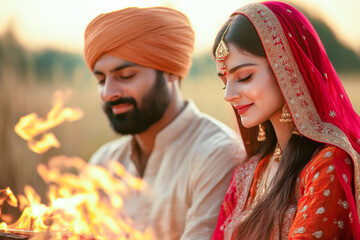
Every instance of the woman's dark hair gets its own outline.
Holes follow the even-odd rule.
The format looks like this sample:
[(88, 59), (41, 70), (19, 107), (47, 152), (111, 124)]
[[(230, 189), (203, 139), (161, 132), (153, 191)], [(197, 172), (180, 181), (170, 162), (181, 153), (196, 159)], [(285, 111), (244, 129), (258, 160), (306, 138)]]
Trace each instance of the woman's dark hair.
[[(275, 216), (279, 214), (276, 220), (276, 224), (283, 224), (282, 217), (289, 205), (295, 201), (294, 194), (297, 179), (301, 171), (316, 153), (320, 149), (324, 147), (323, 143), (313, 141), (303, 136), (292, 135), (287, 144), (280, 160), (279, 167), (271, 183), (269, 192), (253, 207), (249, 215), (242, 221), (234, 232), (232, 239), (245, 240), (264, 240), (270, 238), (272, 228), (275, 223)], [(225, 42), (235, 44), (239, 49), (250, 53), (256, 56), (267, 57), (260, 39), (253, 25), (248, 18), (242, 15), (234, 15), (226, 22), (219, 32), (214, 42), (213, 51), (214, 56), (217, 47), (229, 23), (231, 24), (224, 38)], [(269, 120), (263, 123), (265, 127), (267, 141), (261, 143), (257, 142), (258, 127), (246, 128), (241, 124), (240, 118), (236, 111), (235, 112), (241, 133), (249, 158), (257, 155), (261, 159), (274, 151), (277, 140), (273, 126)]]
[[(225, 43), (232, 43), (236, 45), (239, 49), (250, 53), (256, 56), (266, 57), (265, 51), (258, 35), (254, 27), (248, 18), (243, 15), (236, 14), (230, 17), (226, 23), (222, 27), (218, 33), (215, 39), (213, 47), (213, 55), (215, 58), (215, 52), (218, 45), (228, 25), (231, 24), (224, 37)], [(259, 145), (256, 140), (257, 138), (257, 127), (251, 128), (247, 128), (243, 127), (240, 123), (240, 117), (235, 109), (234, 111), (238, 121), (241, 134), (242, 135), (247, 153), (250, 156), (256, 155), (259, 151)], [(271, 149), (267, 150), (271, 152)]]
[(227, 27), (230, 22), (230, 26), (224, 37), (225, 43), (233, 43), (239, 47), (239, 48), (257, 56), (267, 57), (266, 56), (265, 52), (259, 37), (254, 27), (248, 18), (243, 15), (236, 14), (229, 18), (227, 22), (223, 25), (221, 29), (218, 33), (215, 39), (213, 47), (213, 54), (214, 56), (217, 47)]

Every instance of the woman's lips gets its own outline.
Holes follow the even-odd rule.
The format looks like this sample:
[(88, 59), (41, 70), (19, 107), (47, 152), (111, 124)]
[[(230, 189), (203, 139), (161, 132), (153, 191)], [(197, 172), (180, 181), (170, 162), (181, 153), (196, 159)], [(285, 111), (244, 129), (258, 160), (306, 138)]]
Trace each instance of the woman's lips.
[(132, 109), (133, 108), (133, 104), (127, 103), (126, 104), (122, 104), (116, 105), (111, 106), (112, 110), (115, 115), (124, 113)]
[(240, 115), (244, 114), (253, 104), (248, 104), (246, 105), (238, 105), (234, 106), (237, 110)]

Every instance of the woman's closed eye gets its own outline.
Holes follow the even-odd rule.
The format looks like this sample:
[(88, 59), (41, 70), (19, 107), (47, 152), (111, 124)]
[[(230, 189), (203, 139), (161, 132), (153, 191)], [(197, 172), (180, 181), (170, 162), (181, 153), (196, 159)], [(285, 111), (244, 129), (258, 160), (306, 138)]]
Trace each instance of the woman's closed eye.
[(236, 81), (239, 82), (243, 82), (249, 80), (250, 80), (253, 75), (253, 73), (249, 74), (247, 77), (243, 78), (240, 78)]
[[(253, 73), (249, 74), (247, 77), (243, 78), (240, 78), (235, 81), (237, 82), (243, 82), (247, 81), (251, 79), (253, 75)], [(226, 89), (226, 85), (224, 82), (225, 86), (221, 89), (225, 90)]]

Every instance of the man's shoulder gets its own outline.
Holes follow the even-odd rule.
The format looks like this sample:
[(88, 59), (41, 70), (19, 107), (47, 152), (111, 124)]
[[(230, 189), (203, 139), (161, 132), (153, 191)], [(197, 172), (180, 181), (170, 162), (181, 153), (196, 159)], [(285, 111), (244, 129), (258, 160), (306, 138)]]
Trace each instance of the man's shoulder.
[(191, 144), (188, 154), (193, 156), (192, 158), (193, 164), (200, 165), (204, 164), (231, 163), (234, 165), (238, 165), (245, 156), (245, 152), (240, 135), (223, 123), (205, 113), (198, 112), (196, 117), (189, 127), (189, 136), (186, 136), (188, 143)]
[(98, 153), (99, 151), (106, 152), (111, 152), (118, 151), (126, 147), (131, 141), (132, 137), (130, 136), (123, 136), (117, 139), (112, 140), (102, 145), (97, 151)]
[(179, 134), (181, 135), (190, 141), (202, 142), (218, 140), (220, 142), (226, 139), (232, 141), (239, 138), (239, 134), (235, 133), (236, 132), (225, 124), (204, 112), (200, 111), (196, 105), (192, 100), (188, 100), (188, 103), (184, 111), (170, 124), (172, 129), (182, 129)]
[(108, 142), (103, 145), (94, 153), (89, 162), (92, 164), (100, 164), (100, 165), (104, 164), (104, 159), (111, 159), (115, 155), (125, 151), (131, 142), (132, 136), (128, 135), (130, 136), (121, 136), (123, 137)]
[(198, 112), (197, 116), (196, 121), (192, 122), (195, 129), (194, 136), (199, 138), (203, 143), (211, 142), (216, 143), (220, 145), (237, 144), (241, 143), (241, 139), (240, 135), (231, 128), (225, 124), (211, 116), (207, 114), (202, 112)]

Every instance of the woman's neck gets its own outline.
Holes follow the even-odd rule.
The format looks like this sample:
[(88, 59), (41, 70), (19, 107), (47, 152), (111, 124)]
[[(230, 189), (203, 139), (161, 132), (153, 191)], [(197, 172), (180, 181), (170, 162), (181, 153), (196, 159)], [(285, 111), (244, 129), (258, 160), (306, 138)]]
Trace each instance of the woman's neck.
[(274, 115), (270, 120), (274, 128), (275, 133), (279, 144), (282, 150), (283, 149), (286, 147), (286, 145), (292, 134), (293, 129), (294, 131), (295, 126), (293, 122), (280, 122), (282, 112), (280, 111)]

